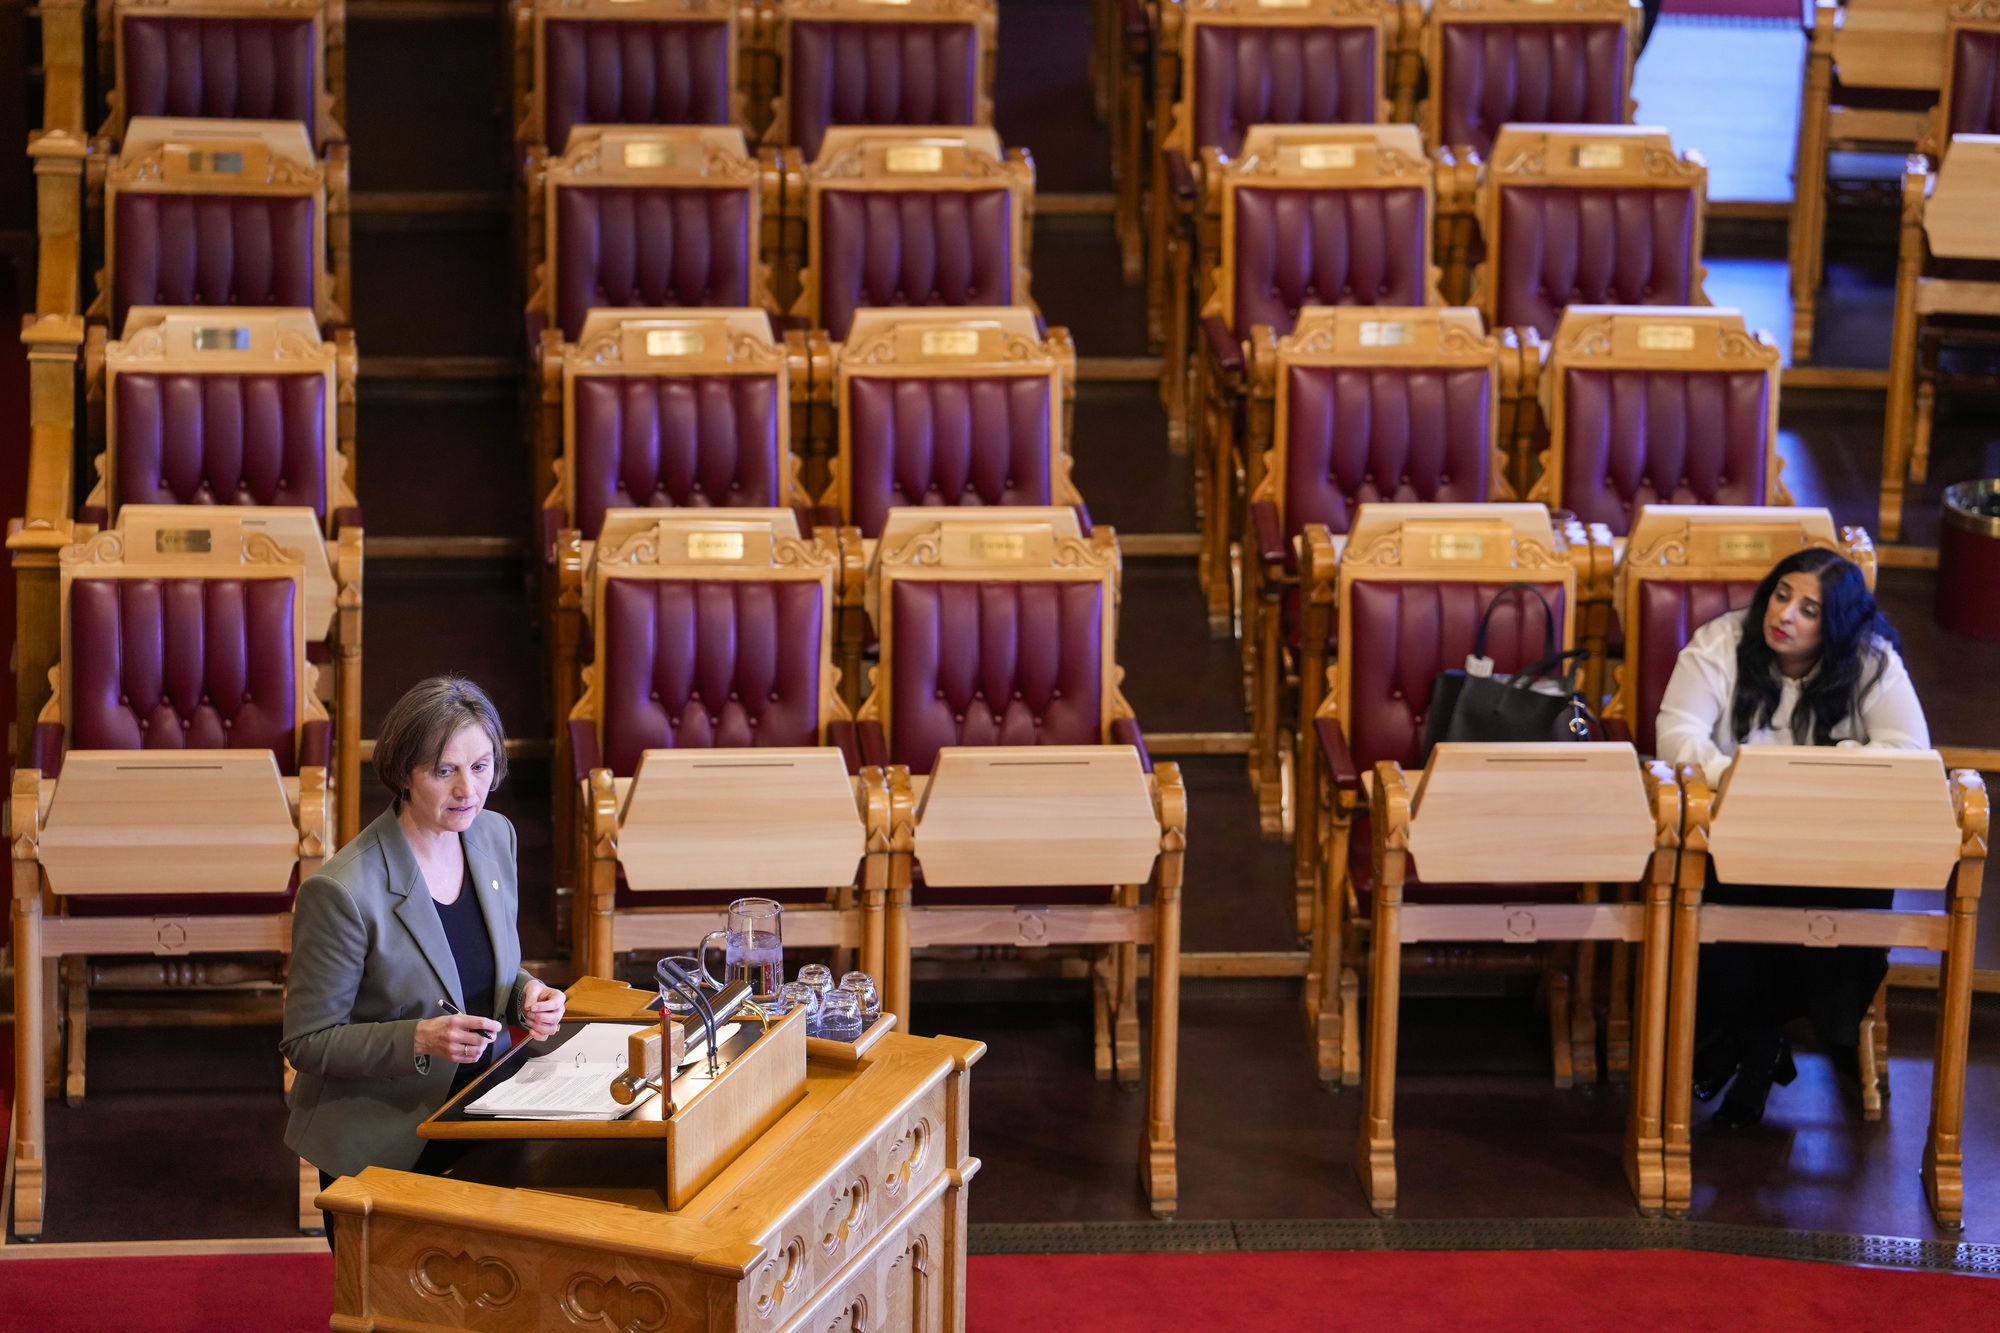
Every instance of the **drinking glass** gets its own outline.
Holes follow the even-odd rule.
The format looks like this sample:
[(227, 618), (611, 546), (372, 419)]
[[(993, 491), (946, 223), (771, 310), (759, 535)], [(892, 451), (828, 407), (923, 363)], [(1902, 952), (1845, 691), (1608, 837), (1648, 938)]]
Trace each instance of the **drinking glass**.
[(796, 1009), (804, 1009), (807, 1015), (806, 1024), (808, 1037), (817, 1036), (819, 1032), (821, 1003), (819, 993), (812, 988), (799, 982), (791, 982), (782, 987), (777, 1003), (776, 1014), (788, 1014)]
[(834, 978), (829, 968), (820, 964), (810, 964), (800, 968), (796, 982), (810, 987), (823, 998), (828, 993), (835, 989)]
[(849, 972), (840, 977), (839, 988), (855, 994), (865, 1023), (871, 1022), (881, 1014), (881, 1004), (875, 980), (868, 974), (858, 970)]
[(782, 905), (769, 899), (743, 898), (730, 903), (726, 930), (712, 932), (703, 938), (698, 953), (703, 974), (707, 978), (706, 961), (713, 939), (722, 938), (726, 965), (721, 982), (713, 982), (718, 990), (735, 981), (745, 981), (752, 996), (761, 999), (776, 995), (782, 985)]
[(823, 1002), (819, 1036), (827, 1040), (849, 1042), (857, 1040), (862, 1035), (863, 1025), (859, 1002), (854, 992), (836, 989), (829, 993)]
[(662, 999), (663, 1012), (677, 1022), (687, 1025), (699, 1026), (702, 1021), (698, 1009), (675, 988), (666, 966), (669, 962), (676, 964), (697, 986), (712, 991), (712, 979), (707, 978), (698, 958), (691, 956), (672, 956), (661, 960), (656, 965), (656, 979)]

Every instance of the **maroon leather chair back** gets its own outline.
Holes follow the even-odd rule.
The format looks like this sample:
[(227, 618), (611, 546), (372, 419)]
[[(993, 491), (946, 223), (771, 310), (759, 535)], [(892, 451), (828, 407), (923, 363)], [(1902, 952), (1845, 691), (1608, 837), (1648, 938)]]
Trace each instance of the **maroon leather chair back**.
[(605, 762), (617, 776), (632, 776), (645, 749), (818, 745), (823, 594), (818, 582), (611, 579), (605, 593), (605, 650), (599, 667), (604, 700), (602, 739)]
[(1760, 581), (1684, 581), (1643, 579), (1639, 584), (1638, 617), (1639, 654), (1628, 657), (1628, 666), (1638, 672), (1631, 695), (1635, 714), (1627, 719), (1636, 749), (1643, 755), (1656, 755), (1656, 725), (1662, 699), (1680, 652), (1698, 629), (1716, 617), (1748, 606)]
[(1948, 135), (1963, 134), (2000, 134), (2000, 32), (1962, 30), (1957, 33), (1953, 54), (1952, 95)]
[(1626, 29), (1619, 21), (1594, 23), (1446, 24), (1441, 29), (1442, 72), (1435, 72), (1431, 96), (1439, 98), (1440, 139), (1443, 145), (1474, 148), (1482, 157), (1489, 153), (1498, 130), (1506, 123), (1616, 124), (1625, 121)]
[(123, 192), (116, 195), (113, 335), (122, 330), (128, 309), (138, 305), (205, 306), (283, 306), (316, 309), (315, 199), (307, 196), (189, 195)]
[(851, 519), (867, 538), (879, 537), (890, 507), (920, 505), (1047, 505), (1052, 503), (1049, 425), (1049, 379), (1045, 376), (958, 378), (881, 378), (869, 376), (849, 379)]
[(1231, 157), (1239, 153), (1248, 127), (1259, 124), (1372, 124), (1378, 116), (1376, 28), (1369, 26), (1313, 27), (1236, 26), (1204, 23), (1197, 27), (1194, 40), (1194, 141), (1196, 149), (1215, 147)]
[(857, 308), (903, 306), (1004, 306), (1013, 304), (1012, 202), (1008, 190), (862, 191), (827, 189), (820, 192), (821, 228), (817, 280), (821, 323), (834, 341), (844, 341)]
[(1496, 322), (1499, 327), (1533, 327), (1545, 338), (1552, 336), (1563, 309), (1572, 304), (1683, 305), (1691, 303), (1696, 200), (1692, 189), (1533, 187), (1501, 187)]
[(576, 340), (588, 310), (601, 307), (739, 307), (751, 305), (752, 268), (758, 257), (750, 227), (749, 192), (735, 189), (566, 187), (558, 190), (556, 281), (557, 319), (566, 341)]
[(257, 375), (120, 373), (116, 378), (116, 494), (120, 504), (224, 504), (309, 507), (324, 519), (326, 506), (324, 377), (319, 375)]
[(1485, 502), (1491, 447), (1488, 373), (1476, 368), (1334, 367), (1296, 366), (1288, 367), (1285, 497), (1287, 536), (1297, 536), (1307, 524), (1325, 524), (1335, 534), (1347, 532), (1356, 505), (1374, 502)]
[(965, 126), (977, 123), (979, 88), (977, 29), (970, 23), (794, 22), (791, 27), (789, 110), (789, 141), (803, 151), (808, 162), (817, 156), (826, 128), (844, 125), (905, 126)]
[(724, 21), (586, 21), (549, 19), (544, 26), (544, 132), (551, 151), (562, 153), (574, 125), (697, 125), (730, 123), (729, 28)]
[(1270, 325), (1280, 337), (1291, 334), (1299, 309), (1306, 305), (1426, 305), (1425, 239), (1427, 224), (1422, 189), (1285, 189), (1239, 188), (1235, 192), (1234, 328), (1244, 337), (1255, 325)]
[(128, 15), (122, 21), (126, 112), (128, 116), (302, 121), (309, 140), (317, 142), (314, 32), (310, 19), (262, 19)]
[(893, 708), (890, 762), (907, 765), (913, 774), (929, 773), (939, 748), (948, 745), (1094, 744), (1101, 741), (1103, 584), (1095, 582), (959, 582), (900, 580), (893, 583)]
[(774, 507), (783, 504), (785, 459), (780, 447), (778, 390), (775, 376), (579, 377), (574, 381), (575, 521), (585, 540), (596, 540), (606, 509), (625, 507)]
[(289, 579), (119, 579), (78, 577), (70, 588), (71, 745), (79, 749), (271, 749), (284, 775), (296, 772), (296, 670), (293, 633), (294, 584)]
[(1759, 505), (1765, 503), (1768, 454), (1768, 378), (1761, 372), (1694, 372), (1571, 369), (1566, 373), (1562, 503), (1585, 523), (1605, 523), (1616, 537), (1626, 535), (1639, 508), (1647, 504)]
[[(1351, 636), (1340, 648), (1350, 661), (1349, 746), (1360, 771), (1367, 774), (1379, 760), (1394, 760), (1413, 770), (1420, 765), (1425, 721), (1434, 681), (1440, 671), (1461, 669), (1475, 642), (1482, 616), (1510, 579), (1489, 582), (1358, 581), (1351, 588)], [(1513, 672), (1542, 657), (1545, 620), (1542, 604), (1525, 591), (1515, 590), (1494, 611), (1486, 646), (1497, 672)], [(1547, 583), (1540, 589), (1558, 620), (1554, 632), (1560, 645), (1565, 607), (1561, 583)]]

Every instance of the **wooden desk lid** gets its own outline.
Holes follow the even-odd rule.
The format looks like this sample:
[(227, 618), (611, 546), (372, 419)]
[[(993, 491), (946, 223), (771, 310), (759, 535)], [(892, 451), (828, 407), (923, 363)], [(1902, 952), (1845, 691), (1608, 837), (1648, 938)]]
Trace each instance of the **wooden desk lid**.
[(1631, 883), (1641, 881), (1654, 848), (1655, 829), (1635, 749), (1630, 743), (1443, 743), (1437, 746), (1414, 794), (1408, 842), (1418, 873), (1429, 883)]
[(649, 750), (644, 752), (621, 815), (617, 852), (630, 888), (637, 891), (821, 888), (852, 883), (865, 849), (865, 828), (841, 751), (830, 747), (771, 748), (730, 750)]
[(241, 750), (69, 751), (57, 783), (40, 843), (40, 859), (57, 894), (282, 894), (299, 855), (299, 834), (274, 756), (267, 750)]
[(1708, 843), (1718, 879), (1724, 883), (1814, 887), (1941, 890), (1946, 886), (1959, 857), (1960, 836), (1943, 762), (1937, 751), (1892, 751), (1772, 745), (1743, 747), (1725, 776), (1715, 801)]
[(1161, 836), (1147, 778), (1131, 745), (942, 747), (918, 808), (914, 850), (927, 884), (940, 887), (1137, 884), (1149, 879)]

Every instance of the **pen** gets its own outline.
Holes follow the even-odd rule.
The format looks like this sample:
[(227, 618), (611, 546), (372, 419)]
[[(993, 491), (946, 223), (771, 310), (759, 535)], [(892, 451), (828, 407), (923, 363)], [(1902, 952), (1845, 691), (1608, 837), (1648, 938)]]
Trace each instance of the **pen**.
[(441, 1009), (448, 1014), (455, 1015), (462, 1015), (462, 1010), (446, 997), (438, 1002)]

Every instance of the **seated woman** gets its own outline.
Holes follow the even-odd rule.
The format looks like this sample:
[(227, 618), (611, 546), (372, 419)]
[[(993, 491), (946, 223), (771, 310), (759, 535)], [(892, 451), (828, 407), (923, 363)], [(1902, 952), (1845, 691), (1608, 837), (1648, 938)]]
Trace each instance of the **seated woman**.
[[(1859, 567), (1831, 551), (1811, 548), (1781, 560), (1764, 579), (1746, 610), (1725, 614), (1701, 627), (1681, 650), (1656, 722), (1659, 758), (1673, 765), (1698, 764), (1712, 786), (1719, 783), (1740, 745), (1783, 744), (1898, 749), (1930, 748), (1926, 721), (1899, 652), (1900, 638), (1878, 609)], [(1700, 949), (1694, 1095), (1706, 1102), (1735, 1080), (1713, 1122), (1728, 1128), (1759, 1124), (1772, 1084), (1789, 1084), (1797, 1073), (1783, 1027), (1807, 1016), (1838, 1070), (1858, 1077), (1859, 1024), (1887, 973), (1887, 949), (1715, 943)], [(1717, 884), (1711, 862), (1705, 901), (1729, 904), (1881, 909), (1893, 906), (1893, 892)]]

